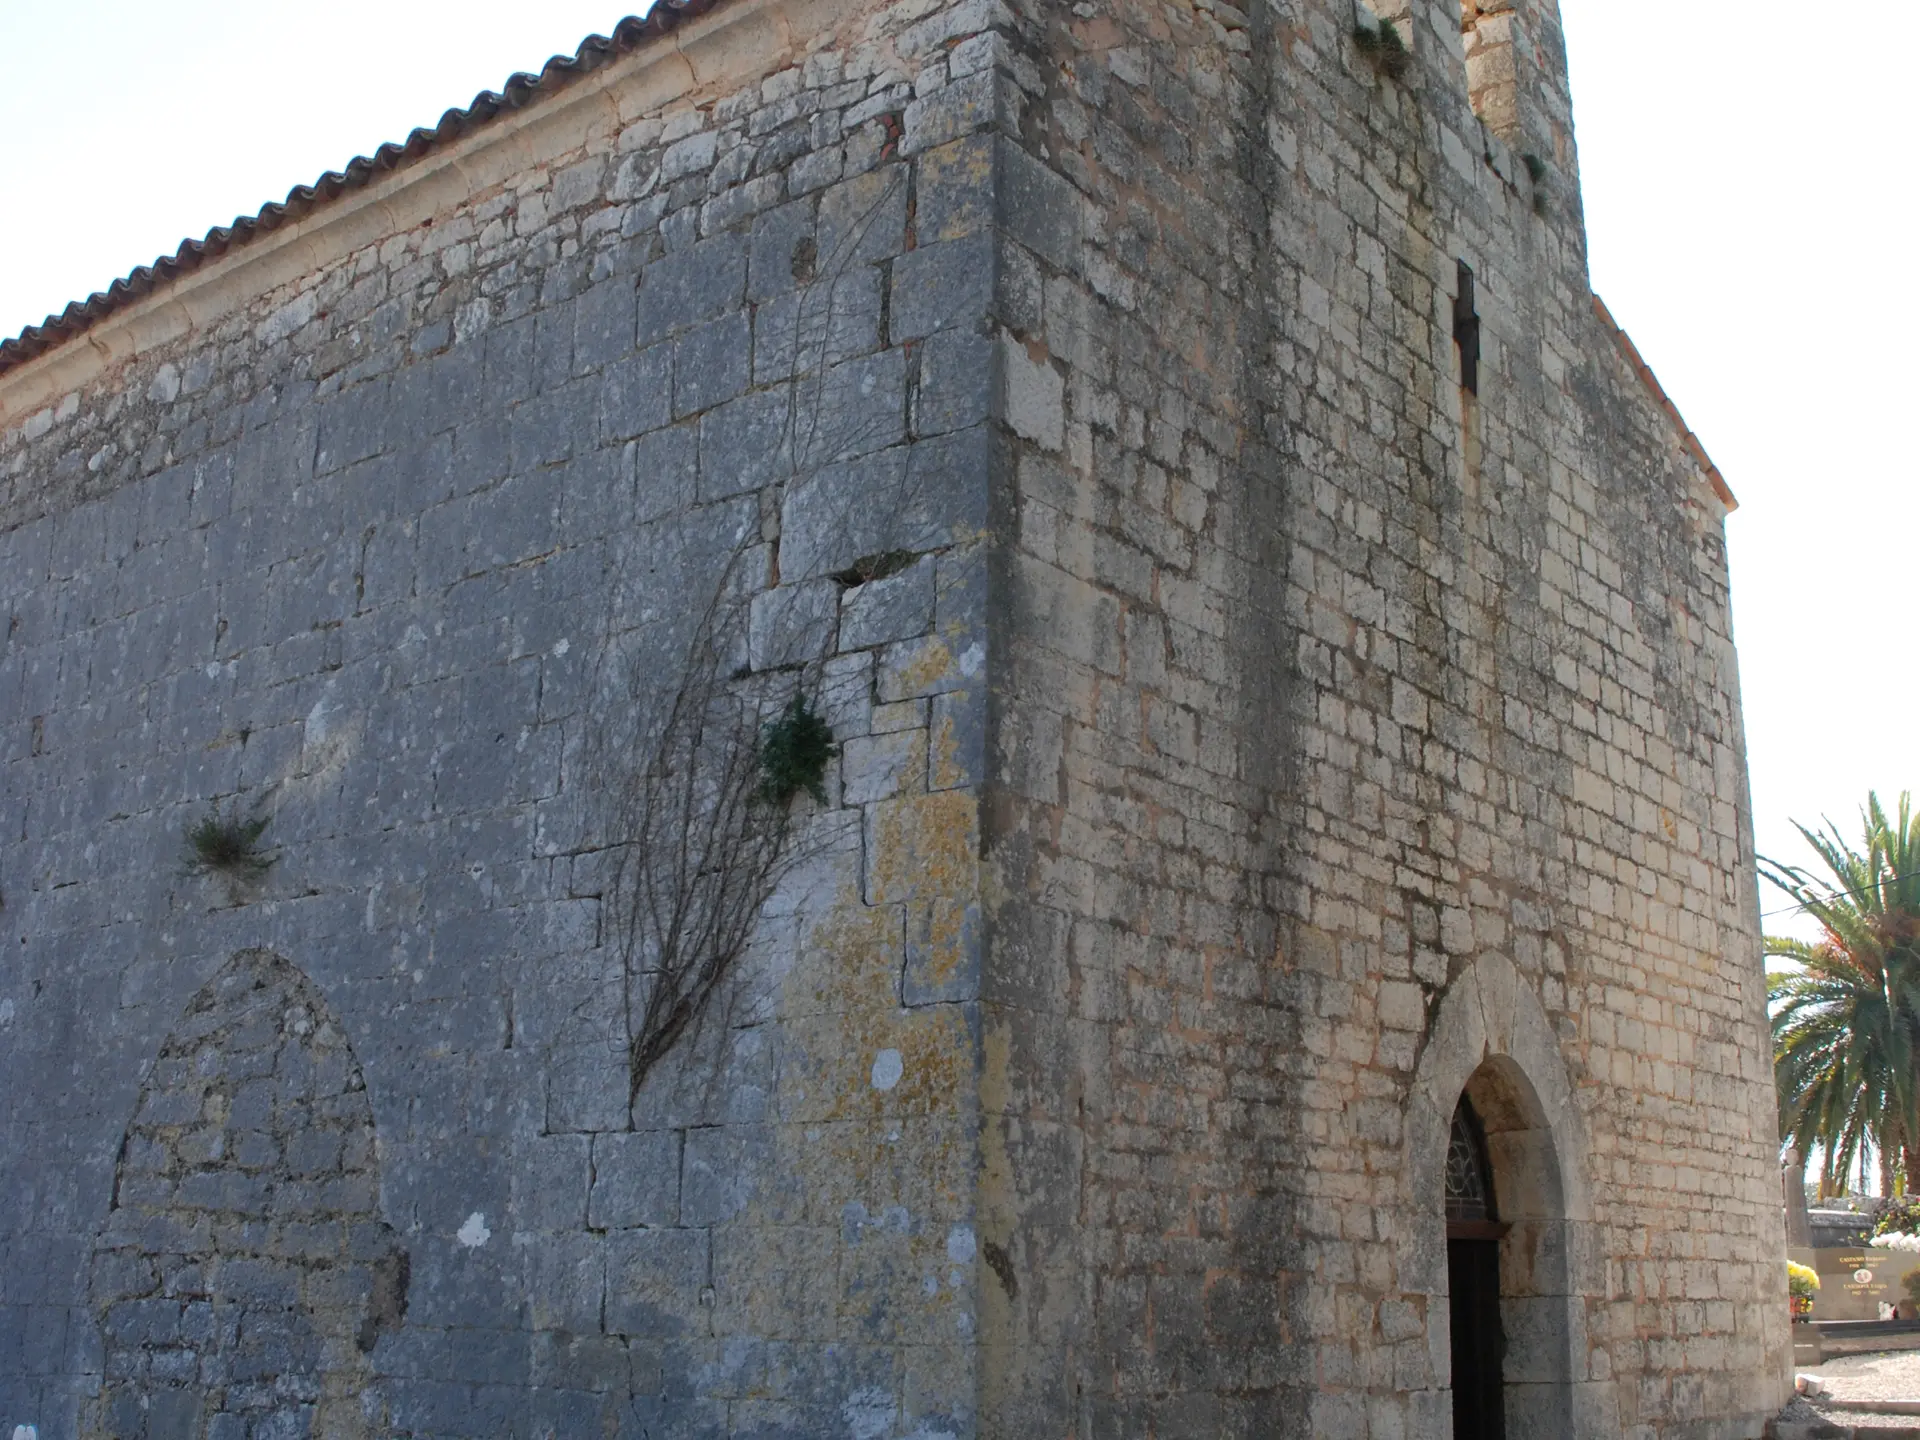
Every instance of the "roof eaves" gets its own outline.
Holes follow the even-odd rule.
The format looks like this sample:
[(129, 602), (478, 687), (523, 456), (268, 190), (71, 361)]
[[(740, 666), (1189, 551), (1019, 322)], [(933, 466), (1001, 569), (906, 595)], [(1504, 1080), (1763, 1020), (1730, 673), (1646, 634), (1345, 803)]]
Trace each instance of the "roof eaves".
[(1658, 405), (1668, 416), (1678, 432), (1682, 446), (1696, 462), (1729, 513), (1738, 508), (1738, 501), (1720, 472), (1624, 329), (1619, 325), (1597, 293), (1592, 297), (1596, 314), (1611, 334), (1629, 364)]
[(403, 142), (382, 144), (371, 156), (357, 156), (340, 171), (328, 171), (310, 185), (296, 186), (283, 202), (266, 204), (260, 211), (209, 231), (202, 240), (184, 239), (174, 253), (137, 268), (105, 289), (0, 343), (1, 374), (75, 338), (110, 315), (186, 273), (310, 213), (481, 128), (500, 115), (543, 101), (612, 61), (667, 34), (682, 21), (713, 9), (725, 0), (657, 0), (645, 16), (627, 16), (607, 36), (589, 35), (571, 56), (555, 55), (536, 74), (517, 72), (497, 91), (481, 91), (467, 107), (447, 109), (433, 129), (415, 128)]

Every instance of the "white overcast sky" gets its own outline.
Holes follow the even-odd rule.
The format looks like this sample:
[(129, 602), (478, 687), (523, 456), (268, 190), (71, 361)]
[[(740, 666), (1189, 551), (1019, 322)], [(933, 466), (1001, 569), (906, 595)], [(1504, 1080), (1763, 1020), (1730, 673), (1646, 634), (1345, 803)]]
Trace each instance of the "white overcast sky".
[[(1917, 118), (1892, 31), (1880, 57), (1852, 36), (1848, 63), (1835, 63), (1802, 7), (1782, 0), (1669, 0), (1652, 10), (1611, 0), (1564, 0), (1595, 281), (1743, 502), (1729, 524), (1759, 851), (1791, 861), (1803, 853), (1787, 821), (1832, 816), (1851, 832), (1864, 793), (1920, 786), (1911, 740), (1920, 687), (1907, 601), (1920, 506), (1915, 428), (1920, 308), (1913, 271)], [(616, 22), (626, 10), (594, 0), (335, 0), (321, 7), (243, 0), (0, 0), (0, 334), (10, 335), (133, 268), (412, 128)]]

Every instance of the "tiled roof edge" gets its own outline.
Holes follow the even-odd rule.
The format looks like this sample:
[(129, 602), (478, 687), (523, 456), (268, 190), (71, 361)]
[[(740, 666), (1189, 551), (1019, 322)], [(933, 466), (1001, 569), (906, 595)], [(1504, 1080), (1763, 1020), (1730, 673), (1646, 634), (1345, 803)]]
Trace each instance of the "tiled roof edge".
[(657, 0), (645, 17), (628, 16), (613, 28), (611, 36), (589, 35), (571, 56), (555, 55), (535, 74), (519, 71), (508, 78), (500, 91), (481, 91), (467, 107), (448, 109), (433, 129), (415, 128), (403, 142), (382, 144), (371, 156), (357, 156), (340, 171), (328, 171), (312, 184), (294, 187), (284, 202), (266, 204), (257, 214), (211, 230), (202, 240), (185, 239), (174, 253), (140, 267), (90, 297), (0, 343), (0, 374), (70, 341), (110, 315), (188, 272), (310, 213), (481, 128), (499, 116), (538, 103), (624, 55), (665, 35), (682, 21), (713, 9), (725, 0)]
[(1624, 329), (1617, 322), (1601, 298), (1597, 294), (1592, 297), (1596, 314), (1612, 336), (1631, 367), (1659, 406), (1668, 416), (1678, 432), (1682, 446), (1696, 461), (1729, 513), (1738, 508), (1738, 501), (1720, 472)]

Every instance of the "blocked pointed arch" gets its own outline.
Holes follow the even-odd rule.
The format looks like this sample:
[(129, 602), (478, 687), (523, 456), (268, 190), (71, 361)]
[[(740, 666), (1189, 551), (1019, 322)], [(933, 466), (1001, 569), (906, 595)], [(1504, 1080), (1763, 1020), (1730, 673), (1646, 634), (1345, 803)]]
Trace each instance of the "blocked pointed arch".
[(311, 979), (272, 951), (240, 951), (193, 997), (153, 1064), (119, 1151), (111, 1209), (94, 1248), (90, 1300), (103, 1340), (104, 1378), (83, 1433), (122, 1440), (273, 1434), (353, 1437), (383, 1433), (384, 1409), (369, 1359), (376, 1342), (404, 1319), (408, 1256), (380, 1215), (376, 1134), (363, 1076), (341, 1023)]

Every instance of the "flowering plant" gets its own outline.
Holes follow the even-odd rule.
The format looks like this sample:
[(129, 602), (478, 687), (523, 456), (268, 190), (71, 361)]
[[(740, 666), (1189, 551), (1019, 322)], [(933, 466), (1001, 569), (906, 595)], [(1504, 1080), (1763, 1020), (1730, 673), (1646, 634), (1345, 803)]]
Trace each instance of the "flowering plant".
[(1820, 1289), (1820, 1281), (1815, 1271), (1808, 1267), (1788, 1260), (1787, 1275), (1791, 1311), (1796, 1320), (1811, 1316), (1815, 1293)]
[[(1898, 1235), (1910, 1236), (1920, 1233), (1920, 1197), (1905, 1196), (1888, 1201), (1878, 1216), (1873, 1229), (1875, 1243), (1883, 1235)], [(1911, 1248), (1904, 1246), (1893, 1246), (1889, 1248)]]

